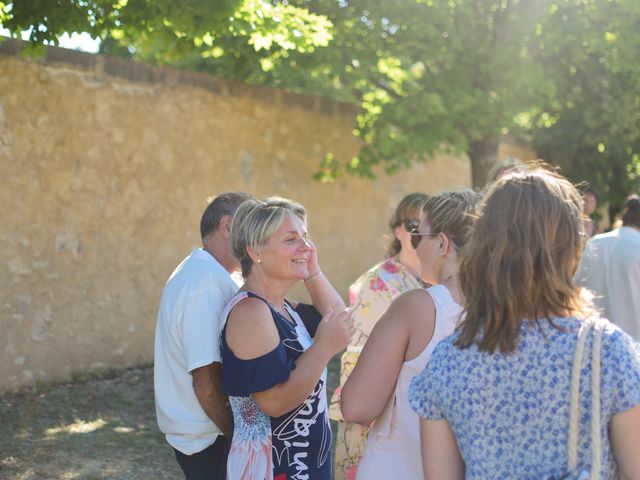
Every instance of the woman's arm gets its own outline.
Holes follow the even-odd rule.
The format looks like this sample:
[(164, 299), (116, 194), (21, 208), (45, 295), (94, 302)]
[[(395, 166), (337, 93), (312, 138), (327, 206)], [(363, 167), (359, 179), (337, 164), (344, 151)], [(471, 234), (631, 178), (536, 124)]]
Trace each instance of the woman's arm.
[(324, 316), (330, 308), (337, 312), (345, 309), (346, 305), (341, 297), (323, 273), (319, 266), (316, 247), (310, 240), (307, 240), (310, 246), (310, 257), (308, 263), (308, 269), (309, 275), (308, 279), (303, 282), (310, 296), (312, 304)]
[[(405, 360), (411, 337), (416, 332), (415, 323), (424, 323), (424, 330), (432, 332), (435, 319), (435, 308), (430, 296), (422, 290), (412, 290), (395, 299), (374, 327), (353, 371), (342, 389), (341, 396), (341, 410), (345, 421), (368, 426), (381, 414), (395, 388), (401, 367)], [(419, 339), (423, 343), (428, 343), (429, 339)]]
[[(352, 321), (349, 315), (343, 311), (336, 313), (329, 311), (319, 325), (315, 343), (296, 360), (296, 368), (291, 371), (288, 379), (260, 392), (253, 393), (253, 397), (258, 405), (267, 415), (278, 417), (292, 410), (304, 402), (314, 389), (328, 362), (333, 355), (347, 346), (352, 334)], [(237, 358), (246, 360), (258, 358), (274, 350), (281, 342), (270, 311), (264, 302), (255, 298), (248, 298), (236, 305), (229, 316), (226, 329), (226, 342)]]
[(421, 449), (424, 475), (426, 479), (433, 480), (463, 480), (465, 477), (465, 466), (459, 451), (455, 435), (449, 424), (446, 420), (428, 420), (420, 418)]
[(610, 435), (613, 453), (619, 468), (625, 480), (640, 480), (640, 404), (636, 406), (628, 410), (613, 416), (610, 423)]

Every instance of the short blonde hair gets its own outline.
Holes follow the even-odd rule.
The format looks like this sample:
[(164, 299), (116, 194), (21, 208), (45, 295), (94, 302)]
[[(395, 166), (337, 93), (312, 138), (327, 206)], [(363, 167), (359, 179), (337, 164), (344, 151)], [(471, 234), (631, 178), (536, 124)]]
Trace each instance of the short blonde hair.
[(437, 233), (445, 233), (458, 251), (465, 247), (473, 229), (476, 208), (481, 196), (475, 191), (468, 189), (461, 189), (463, 190), (444, 192), (430, 197), (425, 203), (422, 209), (430, 224), (432, 232)]
[(515, 350), (519, 342), (522, 321), (527, 320), (534, 324), (545, 318), (553, 324), (553, 318), (572, 315), (585, 316), (592, 313), (591, 304), (574, 283), (574, 276), (584, 244), (581, 195), (567, 179), (552, 171), (539, 167), (532, 170), (512, 173), (498, 179), (488, 192), (480, 209), (480, 214), (460, 266), (459, 275), (460, 286), (465, 298), (466, 317), (458, 328), (460, 335), (456, 342), (457, 347), (466, 348), (475, 343), (481, 351), (509, 353)]
[(302, 205), (294, 201), (279, 197), (269, 197), (262, 200), (249, 199), (240, 205), (233, 218), (231, 228), (231, 239), (233, 255), (240, 261), (243, 277), (247, 278), (251, 271), (253, 262), (247, 251), (248, 246), (258, 251), (266, 244), (268, 240), (280, 226), (287, 215), (293, 215), (306, 222), (306, 211)]

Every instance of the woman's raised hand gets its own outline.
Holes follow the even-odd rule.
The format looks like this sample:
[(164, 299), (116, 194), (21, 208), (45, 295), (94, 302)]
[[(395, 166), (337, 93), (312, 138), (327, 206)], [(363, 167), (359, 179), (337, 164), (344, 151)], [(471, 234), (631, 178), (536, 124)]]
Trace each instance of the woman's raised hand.
[(335, 312), (330, 308), (322, 319), (316, 332), (315, 343), (327, 351), (332, 356), (346, 348), (349, 344), (355, 332), (354, 321), (352, 313), (347, 309), (341, 311)]
[(308, 268), (309, 278), (314, 278), (318, 276), (321, 271), (318, 260), (317, 249), (315, 245), (310, 238), (306, 238), (305, 240), (309, 247), (309, 257), (307, 265)]

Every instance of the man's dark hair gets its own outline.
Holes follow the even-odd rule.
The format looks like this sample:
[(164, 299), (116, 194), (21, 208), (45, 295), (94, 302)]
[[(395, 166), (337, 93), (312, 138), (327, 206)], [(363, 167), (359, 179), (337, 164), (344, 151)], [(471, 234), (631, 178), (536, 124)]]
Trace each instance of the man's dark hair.
[(633, 194), (627, 197), (623, 210), (622, 220), (624, 226), (633, 226), (640, 229), (640, 196)]
[(202, 239), (215, 232), (219, 227), (220, 221), (224, 215), (232, 216), (241, 203), (253, 197), (245, 193), (241, 192), (226, 192), (214, 197), (208, 199), (208, 205), (203, 213), (200, 224), (200, 231)]
[(589, 194), (593, 195), (596, 199), (597, 202), (599, 200), (599, 196), (597, 191), (590, 183), (586, 182), (583, 182), (579, 185), (578, 186), (579, 190), (583, 196)]

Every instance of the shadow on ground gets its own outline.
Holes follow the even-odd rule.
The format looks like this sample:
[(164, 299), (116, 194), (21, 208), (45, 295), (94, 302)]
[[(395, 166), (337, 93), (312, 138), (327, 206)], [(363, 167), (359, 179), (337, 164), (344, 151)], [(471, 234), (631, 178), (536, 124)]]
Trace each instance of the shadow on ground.
[[(95, 374), (69, 383), (39, 386), (14, 393), (0, 396), (0, 480), (96, 480), (100, 479), (125, 480), (156, 480), (184, 478), (174, 458), (173, 451), (157, 428), (153, 394), (153, 368), (148, 367)], [(339, 356), (335, 356), (329, 366), (329, 393), (337, 386)]]
[(173, 456), (173, 452), (157, 429), (154, 409), (152, 367), (103, 374), (97, 378), (81, 379), (74, 382), (34, 388), (0, 397), (0, 480), (78, 479), (87, 480), (104, 479), (150, 480), (183, 478)]

